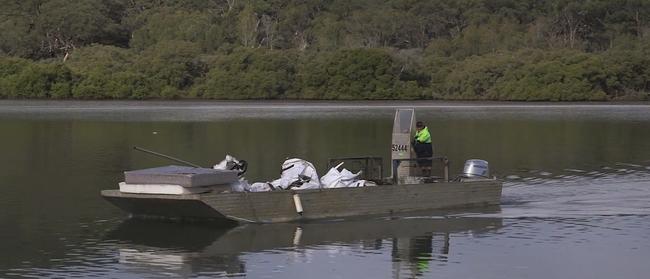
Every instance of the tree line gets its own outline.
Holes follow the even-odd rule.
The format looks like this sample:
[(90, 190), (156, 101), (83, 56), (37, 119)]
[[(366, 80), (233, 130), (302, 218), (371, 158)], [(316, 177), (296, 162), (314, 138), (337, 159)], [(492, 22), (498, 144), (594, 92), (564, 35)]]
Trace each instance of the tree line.
[(570, 101), (593, 100), (648, 100), (650, 89), (650, 0), (431, 0), (427, 1), (405, 0), (137, 0), (0, 0), (0, 98), (148, 99), (154, 98), (265, 99), (428, 99)]

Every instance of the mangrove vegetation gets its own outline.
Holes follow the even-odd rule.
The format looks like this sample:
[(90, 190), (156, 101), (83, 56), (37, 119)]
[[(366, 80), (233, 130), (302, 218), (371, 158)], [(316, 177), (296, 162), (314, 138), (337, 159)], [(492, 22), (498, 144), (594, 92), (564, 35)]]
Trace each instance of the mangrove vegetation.
[(111, 99), (158, 99), (191, 98), (220, 99), (421, 99), (558, 101), (613, 100), (648, 100), (650, 90), (650, 0), (427, 0), (268, 0), (0, 0), (0, 98)]

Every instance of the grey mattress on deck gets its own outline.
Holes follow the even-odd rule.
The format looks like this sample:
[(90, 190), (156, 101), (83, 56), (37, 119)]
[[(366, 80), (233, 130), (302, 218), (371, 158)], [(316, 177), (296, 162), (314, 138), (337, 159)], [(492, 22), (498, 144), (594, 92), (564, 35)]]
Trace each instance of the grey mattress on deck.
[(185, 187), (197, 187), (230, 183), (238, 180), (237, 171), (227, 170), (218, 170), (206, 168), (197, 168), (191, 167), (170, 165), (169, 166), (129, 171), (124, 172), (126, 184), (168, 184), (179, 185)]

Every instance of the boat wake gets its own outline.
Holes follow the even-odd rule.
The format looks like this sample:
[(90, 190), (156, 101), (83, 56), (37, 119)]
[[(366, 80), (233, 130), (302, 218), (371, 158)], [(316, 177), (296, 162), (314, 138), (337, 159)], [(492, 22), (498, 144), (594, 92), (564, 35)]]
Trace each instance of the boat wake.
[(506, 176), (502, 196), (501, 212), (481, 215), (488, 217), (517, 218), (577, 217), (596, 216), (631, 215), (650, 215), (650, 166), (638, 164), (618, 163), (613, 166), (605, 166), (598, 170), (565, 169), (556, 174), (548, 171), (530, 170), (526, 174), (510, 175)]

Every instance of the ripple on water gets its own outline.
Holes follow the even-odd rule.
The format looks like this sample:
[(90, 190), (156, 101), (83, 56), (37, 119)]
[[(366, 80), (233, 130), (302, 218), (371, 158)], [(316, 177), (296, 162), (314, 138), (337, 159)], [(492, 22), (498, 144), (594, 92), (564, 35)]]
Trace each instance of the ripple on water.
[[(363, 240), (331, 242), (313, 245), (267, 249), (259, 251), (219, 255), (206, 254), (209, 245), (195, 253), (180, 249), (159, 248), (145, 245), (88, 241), (83, 245), (95, 245), (94, 254), (87, 253), (84, 260), (77, 258), (49, 268), (27, 268), (11, 270), (4, 275), (43, 278), (68, 277), (92, 277), (115, 278), (133, 277), (150, 278), (173, 277), (239, 277), (244, 276), (254, 278), (301, 278), (308, 274), (313, 278), (385, 277), (389, 274), (399, 274), (405, 278), (437, 276), (447, 278), (472, 276), (457, 269), (462, 268), (495, 274), (499, 268), (494, 268), (508, 261), (508, 266), (529, 266), (532, 258), (545, 259), (534, 263), (549, 268), (555, 265), (552, 259), (575, 260), (576, 256), (590, 259), (593, 249), (609, 248), (607, 253), (612, 257), (624, 257), (628, 251), (647, 256), (650, 250), (647, 233), (650, 229), (650, 216), (582, 216), (584, 217), (513, 218), (505, 219), (502, 226), (492, 230), (474, 233), (463, 231), (448, 233), (433, 233), (415, 237), (392, 237), (370, 242)], [(572, 247), (572, 255), (563, 255), (564, 247)]]
[(502, 213), (498, 216), (507, 217), (559, 217), (636, 214), (641, 215), (650, 214), (650, 172), (646, 171), (645, 166), (634, 164), (626, 164), (634, 167), (634, 169), (617, 169), (607, 166), (601, 167), (602, 171), (578, 172), (571, 170), (564, 174), (560, 174), (550, 177), (545, 171), (528, 171), (529, 177), (523, 177), (512, 175), (506, 176), (502, 200)]

